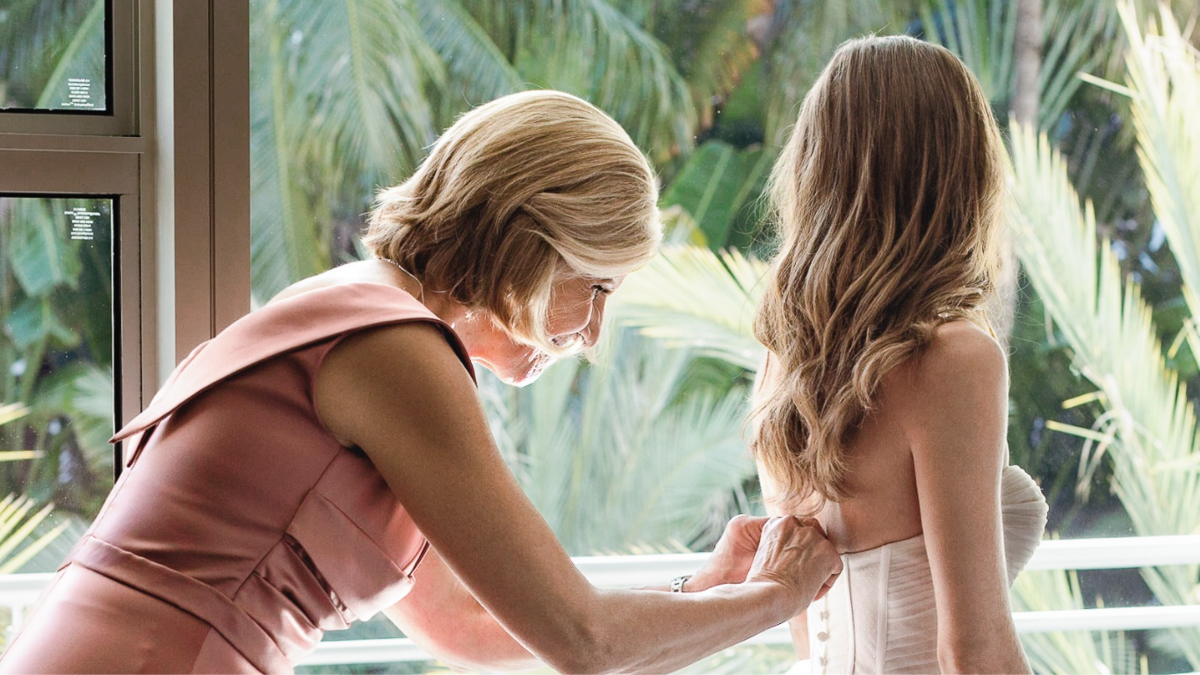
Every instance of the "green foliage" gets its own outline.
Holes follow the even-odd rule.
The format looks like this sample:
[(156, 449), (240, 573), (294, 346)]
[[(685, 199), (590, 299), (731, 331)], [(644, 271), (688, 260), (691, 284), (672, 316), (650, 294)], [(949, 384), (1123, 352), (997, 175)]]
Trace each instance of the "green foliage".
[(105, 29), (103, 24), (105, 15), (105, 0), (92, 0), (90, 8), (77, 28), (73, 26), (74, 33), (61, 56), (51, 62), (56, 64), (35, 104), (35, 108), (58, 108), (68, 99), (68, 79), (77, 78), (87, 73), (92, 82), (89, 88), (96, 94), (105, 95), (103, 83), (105, 71)]
[[(51, 544), (67, 527), (68, 523), (61, 523), (48, 531), (38, 534), (37, 529), (55, 508), (49, 503), (30, 516), (30, 512), (35, 506), (35, 502), (28, 496), (17, 496), (10, 493), (0, 503), (0, 575), (13, 573), (19, 570), (41, 551)], [(0, 427), (27, 416), (30, 409), (19, 403), (0, 405)], [(0, 451), (0, 462), (16, 461), (33, 459), (39, 456), (38, 452), (20, 450), (16, 451)]]
[(537, 382), (523, 389), (508, 388), (486, 374), (481, 377), (481, 390), (497, 442), (522, 486), (572, 554), (625, 553), (632, 551), (684, 550), (713, 543), (738, 501), (746, 508), (740, 486), (754, 475), (753, 463), (740, 436), (746, 401), (746, 382), (715, 391), (685, 386), (695, 357), (685, 349), (671, 349), (627, 331), (614, 331), (595, 363), (586, 366), (576, 361), (563, 361), (548, 369)]
[(93, 99), (104, 100), (105, 42), (103, 24), (105, 0), (8, 0), (0, 10), (0, 108), (59, 108), (67, 98), (66, 77), (90, 79)]
[(350, 234), (359, 228), (375, 190), (409, 175), (439, 131), (466, 109), (506, 93), (533, 87), (551, 87), (583, 96), (614, 116), (650, 155), (663, 159), (692, 148), (697, 131), (711, 119), (711, 101), (728, 93), (755, 52), (741, 25), (764, 6), (759, 1), (709, 1), (688, 19), (686, 40), (666, 46), (654, 31), (669, 39), (679, 28), (676, 14), (666, 5), (598, 0), (357, 0), (315, 3), (310, 0), (253, 0), (251, 33), (252, 279), (255, 297), (264, 301), (289, 283), (356, 256), (354, 245), (334, 227), (343, 221)]
[[(1036, 633), (1021, 636), (1022, 644), (1035, 672), (1056, 675), (1093, 673), (1097, 675), (1131, 675), (1142, 673), (1135, 649), (1124, 633), (1100, 631), (1094, 634), (1074, 632)], [(1024, 571), (1017, 579), (1012, 590), (1013, 610), (1020, 612), (1058, 611), (1085, 608), (1077, 574), (1072, 571), (1038, 571)]]
[(19, 497), (11, 494), (0, 501), (0, 574), (10, 574), (18, 570), (35, 555), (57, 537), (66, 527), (66, 523), (62, 523), (32, 541), (28, 541), (40, 523), (48, 517), (53, 510), (53, 505), (46, 505), (30, 516), (34, 503), (29, 497)]
[(688, 84), (660, 41), (614, 3), (603, 0), (514, 0), (500, 4), (486, 0), (460, 0), (461, 4), (486, 30), (512, 65), (531, 86), (561, 89), (588, 99), (623, 124), (640, 147), (651, 149), (651, 154), (668, 155), (676, 149), (690, 147), (698, 119)]
[[(1018, 2), (992, 2), (988, 0), (925, 0), (920, 9), (923, 37), (946, 47), (958, 55), (977, 77), (985, 93), (1000, 113), (1007, 111), (1016, 86), (1014, 58)], [(1111, 52), (1110, 45), (1116, 31), (1115, 13), (1110, 2), (1092, 1), (1078, 3), (1048, 2), (1042, 18), (1043, 38), (1042, 61), (1038, 79), (1039, 127), (1048, 129), (1060, 119), (1082, 82), (1077, 75), (1081, 72), (1090, 72)]]
[(664, 341), (666, 347), (695, 350), (698, 354), (720, 359), (749, 371), (757, 371), (765, 357), (765, 350), (753, 335), (753, 322), (766, 270), (766, 263), (732, 250), (718, 254), (699, 246), (668, 246), (644, 269), (628, 277), (614, 311), (616, 323), (639, 328), (642, 334)]
[[(111, 485), (112, 455), (107, 439), (113, 429), (112, 314), (111, 201), (106, 199), (4, 198), (0, 200), (0, 309), (5, 328), (0, 339), (0, 398), (28, 403), (28, 414), (0, 429), (3, 443), (30, 453), (31, 462), (0, 462), (0, 488), (60, 504), (60, 508), (86, 515), (94, 514)], [(71, 238), (71, 212), (78, 208), (94, 214), (93, 240)]]
[[(1059, 154), (1052, 150), (1044, 136), (1040, 139), (1017, 125), (1012, 134), (1013, 201), (1009, 219), (1015, 230), (1016, 253), (1073, 353), (1078, 371), (1098, 388), (1098, 398), (1106, 410), (1091, 430), (1057, 426), (1098, 443), (1097, 456), (1107, 452), (1114, 464), (1114, 488), (1140, 535), (1189, 534), (1200, 528), (1200, 473), (1192, 469), (1200, 456), (1194, 410), (1176, 374), (1165, 366), (1158, 335), (1136, 284), (1122, 284), (1118, 264), (1106, 241), (1098, 243), (1094, 214), (1089, 203), (1081, 209)], [(1162, 603), (1189, 604), (1200, 571), (1195, 565), (1144, 569), (1143, 576)], [(1193, 628), (1174, 631), (1179, 646), (1194, 665), (1200, 663), (1200, 636)]]
[(722, 141), (710, 140), (698, 147), (676, 175), (662, 196), (660, 203), (662, 207), (679, 206), (685, 209), (695, 221), (709, 247), (716, 251), (724, 249), (740, 228), (744, 232), (753, 227), (756, 213), (754, 206), (762, 190), (774, 159), (773, 155), (760, 147), (738, 149)]

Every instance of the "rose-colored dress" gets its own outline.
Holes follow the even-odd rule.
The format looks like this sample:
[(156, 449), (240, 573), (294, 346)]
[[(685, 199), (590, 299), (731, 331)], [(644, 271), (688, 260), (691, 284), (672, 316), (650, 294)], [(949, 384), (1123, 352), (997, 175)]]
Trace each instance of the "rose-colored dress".
[(473, 376), (465, 350), (453, 332), (407, 292), (382, 284), (352, 283), (302, 293), (252, 312), (194, 351), (179, 365), (149, 407), (115, 436), (133, 450), (129, 464), (90, 530), (68, 558), (48, 592), (0, 662), (0, 673), (99, 672), (290, 672), (295, 659), (313, 650), (325, 631), (343, 629), (356, 619), (366, 619), (404, 597), (428, 544), (372, 463), (361, 452), (342, 447), (323, 426), (313, 402), (314, 379), (326, 354), (344, 337), (367, 328), (409, 322), (436, 323)]

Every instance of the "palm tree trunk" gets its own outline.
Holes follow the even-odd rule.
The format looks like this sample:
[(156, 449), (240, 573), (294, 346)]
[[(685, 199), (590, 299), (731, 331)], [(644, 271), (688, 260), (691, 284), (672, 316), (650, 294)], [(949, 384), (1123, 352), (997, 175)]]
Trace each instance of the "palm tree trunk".
[(1012, 112), (1017, 121), (1030, 128), (1036, 128), (1039, 104), (1039, 90), (1038, 79), (1041, 63), (1042, 35), (1043, 31), (1042, 20), (1043, 0), (1018, 0), (1017, 23), (1014, 49), (1015, 89), (1012, 101)]
[[(1026, 128), (1037, 128), (1039, 105), (1039, 76), (1043, 33), (1042, 20), (1043, 0), (1017, 0), (1017, 22), (1013, 57), (1014, 61), (1015, 79), (1011, 110), (1012, 116)], [(1004, 244), (1003, 261), (996, 300), (989, 311), (998, 339), (1007, 346), (1011, 334), (1016, 308), (1017, 298), (1018, 265), (1010, 241)]]

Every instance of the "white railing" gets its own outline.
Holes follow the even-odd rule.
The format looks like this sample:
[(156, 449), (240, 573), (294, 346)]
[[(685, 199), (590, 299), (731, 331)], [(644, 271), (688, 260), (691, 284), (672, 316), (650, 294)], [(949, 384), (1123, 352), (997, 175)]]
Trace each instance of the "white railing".
[[(1114, 569), (1200, 564), (1200, 535), (1184, 536), (1059, 540), (1046, 540), (1039, 546), (1027, 568), (1035, 570), (1081, 570)], [(1146, 630), (1200, 625), (1200, 605), (1185, 605), (1048, 611), (1014, 613), (1014, 622), (1019, 633), (1037, 633), (1061, 631), (1066, 627), (1073, 631)], [(694, 571), (705, 561), (707, 554), (577, 557), (574, 561), (593, 584), (607, 588), (625, 588), (665, 584), (671, 578)], [(432, 659), (408, 639), (372, 639), (365, 640), (325, 641), (301, 663), (305, 665), (331, 665), (355, 663), (388, 663)], [(13, 610), (13, 630), (19, 627), (25, 609), (33, 604), (53, 575), (49, 574), (0, 575), (0, 604)], [(790, 644), (790, 635), (785, 625), (776, 627), (748, 640), (748, 644)]]

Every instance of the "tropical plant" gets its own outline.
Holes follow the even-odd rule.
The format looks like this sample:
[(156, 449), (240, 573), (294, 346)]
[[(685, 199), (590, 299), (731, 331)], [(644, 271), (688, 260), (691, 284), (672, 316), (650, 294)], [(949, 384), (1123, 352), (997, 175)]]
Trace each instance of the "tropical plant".
[(744, 29), (747, 19), (769, 8), (762, 0), (686, 0), (515, 0), (498, 4), (489, 0), (254, 0), (252, 7), (252, 273), (255, 297), (268, 298), (288, 283), (356, 256), (353, 240), (375, 190), (410, 173), (436, 135), (463, 110), (506, 93), (532, 87), (556, 88), (583, 96), (614, 116), (650, 154), (663, 159), (690, 148), (697, 133), (711, 118), (712, 101), (726, 95), (756, 52)]
[[(1090, 673), (1113, 675), (1141, 673), (1145, 671), (1129, 638), (1122, 632), (1100, 631), (1094, 634), (1066, 633), (1035, 633), (1022, 635), (1022, 644), (1035, 672), (1059, 675)], [(1084, 609), (1085, 605), (1077, 573), (1073, 571), (1030, 570), (1023, 573), (1016, 579), (1011, 597), (1014, 611), (1055, 611)]]
[(745, 449), (741, 434), (747, 384), (710, 388), (695, 386), (697, 357), (687, 349), (674, 349), (627, 331), (614, 330), (594, 363), (586, 365), (571, 359), (552, 366), (531, 386), (518, 389), (499, 384), (495, 378), (481, 373), (481, 391), (496, 440), (520, 483), (569, 551), (576, 555), (696, 549), (712, 543), (733, 511), (750, 509), (741, 486), (754, 475), (754, 466)]
[(105, 0), (9, 0), (0, 9), (0, 108), (61, 108), (68, 97), (67, 78), (89, 79), (91, 95), (98, 98), (95, 108), (103, 109), (104, 96), (105, 58)]
[[(1197, 437), (1195, 412), (1184, 385), (1164, 361), (1159, 335), (1136, 282), (1122, 283), (1116, 258), (1105, 242), (1097, 243), (1095, 216), (1089, 202), (1081, 206), (1069, 182), (1061, 156), (1027, 130), (1017, 127), (1013, 134), (1014, 199), (1011, 220), (1015, 225), (1018, 256), (1074, 356), (1079, 372), (1098, 388), (1093, 397), (1106, 409), (1090, 429), (1057, 427), (1090, 440), (1094, 453), (1085, 453), (1082, 475), (1104, 455), (1112, 459), (1114, 488), (1139, 535), (1186, 534), (1200, 530), (1200, 441)], [(1184, 294), (1195, 313), (1195, 245), (1200, 232), (1200, 204), (1196, 200), (1196, 166), (1200, 164), (1200, 121), (1194, 116), (1200, 92), (1200, 62), (1168, 11), (1143, 34), (1130, 3), (1119, 6), (1130, 48), (1128, 88), (1121, 89), (1132, 98), (1140, 154), (1157, 216), (1183, 272)], [(1160, 601), (1166, 604), (1192, 604), (1200, 576), (1200, 566), (1149, 568), (1141, 574)], [(1196, 667), (1200, 665), (1200, 630), (1171, 629), (1177, 649)]]
[(692, 220), (701, 242), (716, 251), (722, 250), (739, 240), (748, 243), (757, 229), (758, 202), (774, 159), (774, 154), (757, 145), (746, 148), (737, 148), (723, 141), (714, 139), (703, 143), (688, 158), (662, 194), (660, 206), (665, 209), (675, 206), (682, 208)]
[[(64, 520), (49, 530), (35, 536), (37, 529), (55, 508), (49, 503), (30, 516), (29, 512), (34, 508), (35, 502), (31, 497), (9, 494), (0, 503), (0, 575), (13, 573), (21, 568), (56, 539), (70, 524), (69, 520)], [(20, 403), (0, 404), (0, 427), (29, 415), (30, 409)], [(0, 451), (0, 462), (7, 462), (34, 459), (42, 453), (28, 450)], [(28, 540), (34, 536), (38, 537), (32, 541)]]
[[(0, 431), (9, 444), (37, 454), (29, 464), (0, 466), (0, 484), (43, 500), (53, 499), (84, 515), (94, 513), (111, 484), (112, 454), (106, 441), (113, 425), (112, 346), (112, 314), (111, 201), (106, 199), (0, 198), (0, 312), (5, 330), (0, 340), (0, 397), (28, 402), (29, 412)], [(78, 208), (94, 215), (93, 239), (72, 239), (68, 214)]]
[(663, 248), (658, 256), (645, 268), (627, 278), (614, 310), (615, 323), (637, 327), (643, 335), (662, 340), (668, 347), (694, 350), (701, 355), (720, 359), (752, 372), (757, 371), (765, 358), (765, 348), (753, 337), (753, 321), (767, 267), (765, 263), (734, 250), (717, 253), (703, 246), (675, 245)]
[[(0, 427), (26, 416), (30, 411), (28, 407), (20, 403), (11, 403), (9, 404), (0, 404)], [(5, 462), (27, 460), (37, 458), (41, 453), (34, 450), (9, 450), (0, 452), (0, 462)]]
[(51, 513), (54, 509), (53, 505), (47, 504), (33, 514), (29, 515), (35, 504), (30, 497), (10, 494), (0, 501), (0, 574), (10, 574), (17, 571), (39, 552), (47, 546), (70, 525), (65, 520), (39, 536), (32, 542), (28, 541), (35, 530)]
[[(925, 0), (920, 8), (923, 37), (946, 47), (958, 55), (977, 77), (986, 95), (999, 111), (1008, 112), (1016, 87), (1016, 74), (1014, 66), (1015, 42), (1018, 26), (1018, 2), (992, 2), (988, 0)], [(1112, 52), (1111, 43), (1116, 31), (1116, 18), (1110, 2), (1092, 1), (1078, 3), (1048, 2), (1042, 24), (1044, 44), (1038, 80), (1038, 128), (1052, 128), (1067, 108), (1082, 82), (1076, 75), (1080, 72), (1092, 72)]]

